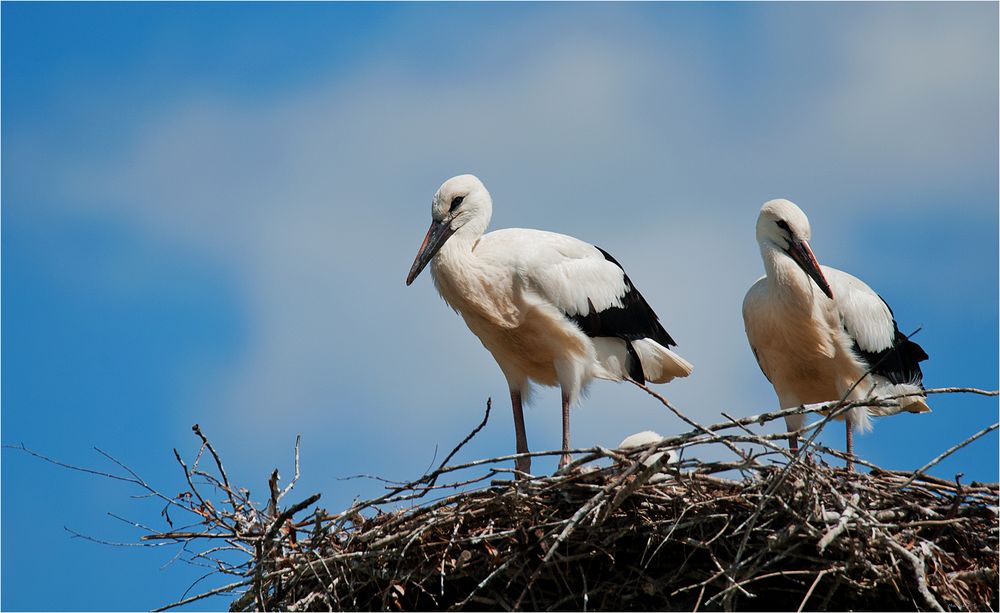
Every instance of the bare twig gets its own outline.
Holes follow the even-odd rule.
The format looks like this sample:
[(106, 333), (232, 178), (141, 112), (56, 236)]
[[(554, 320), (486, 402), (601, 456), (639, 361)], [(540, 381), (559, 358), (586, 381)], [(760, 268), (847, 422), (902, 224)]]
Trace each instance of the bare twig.
[(965, 447), (976, 440), (987, 434), (996, 430), (1000, 427), (1000, 421), (995, 423), (972, 435), (961, 442), (951, 447), (914, 472), (914, 474), (898, 487), (902, 488), (908, 486), (916, 479), (923, 475), (926, 471), (957, 451)]
[(432, 478), (431, 478), (428, 485), (433, 486), (442, 469), (447, 466), (448, 461), (486, 426), (491, 412), (492, 400), (488, 398), (486, 404), (485, 414), (480, 424), (473, 429), (459, 444), (455, 446), (442, 462)]
[(222, 480), (223, 488), (227, 496), (233, 511), (236, 512), (238, 506), (235, 500), (228, 477), (221, 460), (215, 449), (205, 435), (201, 431), (199, 424), (193, 424), (192, 430), (202, 441), (203, 445), (207, 448), (214, 459), (217, 469)]
[(282, 499), (292, 490), (299, 479), (300, 475), (299, 452), (301, 440), (301, 435), (296, 435), (294, 450), (294, 476), (286, 487), (279, 493), (279, 499)]
[[(295, 443), (295, 477), (282, 489), (274, 472), (263, 504), (252, 503), (246, 490), (232, 487), (216, 449), (198, 428), (199, 446), (189, 463), (176, 454), (189, 490), (172, 499), (161, 495), (133, 471), (104, 453), (129, 476), (82, 470), (123, 481), (194, 515), (195, 523), (161, 531), (129, 521), (143, 532), (138, 545), (177, 545), (177, 559), (208, 569), (188, 590), (221, 575), (239, 579), (193, 596), (187, 591), (161, 611), (224, 593), (235, 593), (230, 609), (519, 609), (737, 609), (767, 604), (776, 608), (912, 609), (995, 609), (1000, 486), (926, 475), (944, 457), (997, 429), (997, 424), (952, 447), (916, 472), (885, 470), (857, 457), (871, 473), (850, 473), (828, 465), (846, 456), (815, 442), (828, 421), (853, 408), (879, 406), (884, 400), (825, 403), (738, 418), (722, 413), (726, 421), (704, 426), (650, 391), (692, 429), (630, 451), (595, 447), (571, 449), (575, 459), (566, 471), (512, 481), (508, 462), (516, 457), (561, 456), (562, 449), (448, 464), (489, 421), (490, 400), (483, 420), (436, 466), (410, 482), (388, 482), (386, 493), (333, 514), (315, 506), (319, 493), (282, 509), (282, 501), (299, 478), (299, 437)], [(807, 439), (796, 456), (782, 445), (792, 433), (755, 434), (756, 427), (792, 414), (823, 413), (825, 417), (799, 431)], [(674, 450), (684, 459), (676, 463), (648, 462), (653, 454)], [(972, 388), (945, 388), (948, 393), (994, 394)], [(727, 454), (722, 459), (699, 459), (707, 449)], [(214, 457), (214, 468), (198, 467), (203, 455)]]

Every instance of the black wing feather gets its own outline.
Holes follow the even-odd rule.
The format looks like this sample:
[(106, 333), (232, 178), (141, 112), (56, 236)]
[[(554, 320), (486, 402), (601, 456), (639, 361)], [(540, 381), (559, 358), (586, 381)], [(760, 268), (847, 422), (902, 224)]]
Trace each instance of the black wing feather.
[(623, 307), (611, 307), (599, 312), (588, 298), (589, 313), (569, 316), (581, 329), (584, 333), (591, 337), (610, 337), (619, 338), (625, 341), (627, 351), (630, 358), (627, 365), (630, 377), (640, 383), (645, 383), (645, 378), (639, 358), (630, 341), (646, 338), (651, 339), (665, 347), (677, 346), (675, 342), (660, 324), (658, 317), (633, 284), (619, 263), (607, 252), (597, 247), (606, 259), (622, 269), (626, 291), (622, 299)]
[(894, 338), (891, 346), (879, 351), (872, 352), (863, 350), (854, 342), (854, 351), (865, 360), (872, 372), (884, 377), (894, 384), (914, 383), (921, 384), (923, 375), (919, 363), (928, 359), (929, 357), (920, 345), (912, 341), (905, 335), (901, 333), (895, 320), (891, 307), (879, 296), (889, 310), (894, 330)]

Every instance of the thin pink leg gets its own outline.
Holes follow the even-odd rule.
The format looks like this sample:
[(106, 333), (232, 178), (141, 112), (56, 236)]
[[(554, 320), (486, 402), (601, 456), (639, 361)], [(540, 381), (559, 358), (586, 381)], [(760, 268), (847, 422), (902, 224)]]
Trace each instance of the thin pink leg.
[[(511, 399), (513, 411), (516, 440), (516, 453), (528, 453), (528, 447), (520, 392), (511, 390)], [(518, 471), (530, 474), (531, 460), (530, 456), (515, 460), (515, 466)]]
[(562, 444), (563, 454), (560, 459), (559, 468), (563, 468), (571, 462), (571, 458), (569, 454), (565, 452), (569, 450), (570, 446), (569, 421), (569, 415), (570, 405), (568, 396), (562, 395), (562, 423), (563, 427)]

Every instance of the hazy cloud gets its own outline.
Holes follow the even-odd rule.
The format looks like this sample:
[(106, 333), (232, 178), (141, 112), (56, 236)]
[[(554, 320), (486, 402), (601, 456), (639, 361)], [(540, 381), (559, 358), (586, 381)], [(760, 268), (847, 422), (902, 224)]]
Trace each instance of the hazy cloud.
[[(714, 422), (722, 408), (738, 413), (765, 408), (773, 399), (746, 346), (739, 309), (744, 291), (761, 272), (752, 231), (758, 205), (773, 196), (798, 198), (820, 230), (823, 257), (832, 264), (906, 244), (906, 237), (885, 229), (886, 246), (851, 242), (852, 217), (867, 215), (877, 197), (881, 215), (929, 212), (937, 203), (909, 197), (934, 188), (996, 182), (996, 33), (973, 12), (942, 22), (940, 9), (917, 9), (900, 22), (897, 9), (859, 8), (867, 19), (845, 19), (823, 37), (824, 57), (795, 58), (797, 37), (780, 40), (781, 29), (750, 32), (763, 60), (813, 62), (824, 73), (800, 82), (770, 73), (770, 95), (742, 100), (727, 82), (728, 59), (692, 33), (669, 33), (623, 15), (599, 40), (542, 24), (527, 32), (489, 32), (466, 66), (487, 63), (508, 34), (524, 44), (511, 64), (425, 80), (393, 49), (363, 61), (364, 69), (274, 98), (248, 100), (218, 91), (197, 91), (144, 120), (141, 131), (111, 158), (65, 170), (53, 186), (78, 213), (123, 219), (139, 233), (165, 240), (224, 266), (237, 281), (249, 325), (244, 351), (212, 389), (202, 390), (203, 402), (259, 436), (284, 422), (316, 424), (345, 446), (376, 435), (388, 444), (423, 436), (423, 444), (442, 439), (441, 424), (463, 431), (487, 394), (507, 410), (503, 378), (463, 323), (438, 300), (427, 278), (406, 289), (402, 281), (427, 224), (430, 195), (448, 175), (477, 172), (495, 196), (495, 226), (535, 226), (580, 236), (615, 253), (680, 342), (679, 352), (696, 365), (693, 378), (666, 386), (665, 393), (696, 417)], [(639, 429), (680, 427), (638, 391), (598, 382), (577, 421), (577, 442), (610, 444)], [(966, 202), (952, 211), (979, 223), (996, 221), (996, 202)], [(529, 420), (554, 424), (558, 417), (553, 393), (542, 393)], [(535, 428), (537, 446), (556, 446), (553, 427)], [(505, 443), (509, 435), (504, 421), (491, 431)]]

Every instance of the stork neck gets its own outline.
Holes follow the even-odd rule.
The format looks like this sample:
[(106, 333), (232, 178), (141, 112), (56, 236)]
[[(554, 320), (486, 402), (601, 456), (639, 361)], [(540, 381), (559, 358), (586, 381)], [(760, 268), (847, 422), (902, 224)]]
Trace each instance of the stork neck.
[(812, 300), (813, 293), (810, 287), (811, 280), (808, 276), (794, 260), (781, 249), (770, 243), (762, 243), (760, 248), (768, 282), (774, 289), (777, 295), (781, 296), (786, 300), (799, 302), (803, 301), (808, 302)]
[(475, 248), (482, 235), (458, 231), (445, 243), (435, 256), (431, 264), (431, 272), (438, 291), (444, 300), (465, 317), (472, 316), (484, 317), (489, 320), (503, 320), (503, 326), (515, 325), (514, 320), (508, 320), (506, 315), (498, 314), (496, 305), (490, 297), (490, 286), (495, 289), (503, 284), (505, 280), (510, 283), (510, 275), (504, 275), (502, 270), (487, 257), (480, 257)]
[(435, 275), (442, 273), (452, 277), (462, 276), (476, 266), (478, 259), (475, 255), (473, 250), (477, 242), (482, 237), (482, 230), (475, 227), (470, 228), (470, 223), (460, 228), (448, 239), (435, 256), (432, 262), (432, 270)]

